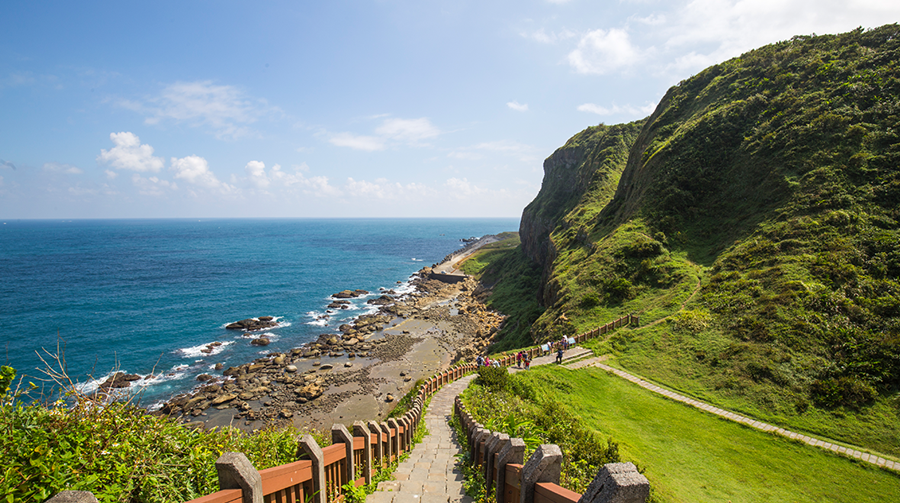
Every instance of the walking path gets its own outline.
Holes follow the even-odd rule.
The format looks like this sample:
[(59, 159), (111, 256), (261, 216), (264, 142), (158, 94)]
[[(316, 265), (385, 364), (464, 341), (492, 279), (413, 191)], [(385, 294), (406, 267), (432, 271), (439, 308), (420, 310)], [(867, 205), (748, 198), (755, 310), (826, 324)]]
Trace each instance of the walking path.
[(463, 486), (463, 475), (456, 465), (456, 455), (461, 452), (460, 444), (448, 423), (452, 415), (455, 397), (464, 390), (476, 375), (472, 374), (448, 384), (434, 394), (424, 418), (428, 433), (420, 443), (415, 446), (406, 460), (400, 463), (393, 475), (396, 480), (379, 483), (377, 491), (367, 497), (366, 503), (437, 503), (460, 502), (472, 503), (472, 499), (465, 494)]
[[(420, 443), (415, 445), (408, 458), (399, 464), (393, 475), (395, 480), (378, 483), (378, 490), (367, 497), (366, 503), (453, 503), (460, 502), (471, 503), (472, 499), (465, 494), (463, 486), (463, 475), (456, 465), (456, 455), (461, 453), (461, 448), (455, 434), (449, 426), (456, 396), (464, 390), (476, 375), (472, 374), (446, 385), (433, 395), (424, 418), (428, 433)], [(565, 352), (563, 363), (591, 354), (590, 350), (574, 348)], [(555, 362), (555, 351), (548, 355), (535, 358), (531, 365), (541, 365)], [(510, 371), (520, 371), (513, 366)]]
[(733, 413), (668, 390), (628, 373), (601, 363), (605, 358), (597, 357), (572, 363), (569, 367), (575, 369), (590, 366), (594, 366), (613, 373), (646, 389), (676, 401), (681, 402), (713, 414), (748, 426), (766, 432), (773, 432), (788, 438), (799, 440), (811, 446), (818, 447), (861, 460), (878, 466), (900, 471), (900, 462), (895, 462), (876, 455), (863, 452), (855, 448), (842, 446), (794, 432)]

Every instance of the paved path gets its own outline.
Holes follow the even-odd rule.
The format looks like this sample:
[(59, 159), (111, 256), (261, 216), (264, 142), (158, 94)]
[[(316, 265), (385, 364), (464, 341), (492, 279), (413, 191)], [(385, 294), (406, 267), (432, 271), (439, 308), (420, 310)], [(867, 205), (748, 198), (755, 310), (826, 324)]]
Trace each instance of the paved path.
[(378, 483), (378, 491), (368, 496), (365, 503), (397, 503), (418, 502), (427, 503), (472, 502), (471, 498), (464, 493), (462, 472), (456, 467), (456, 455), (461, 452), (460, 445), (448, 424), (452, 414), (455, 397), (465, 389), (476, 373), (443, 386), (433, 397), (423, 419), (429, 433), (420, 443), (415, 445), (408, 458), (400, 463), (393, 475), (396, 480)]
[(787, 430), (721, 409), (663, 388), (626, 372), (601, 363), (603, 357), (597, 357), (573, 363), (569, 367), (575, 369), (590, 366), (594, 366), (613, 373), (646, 389), (669, 398), (727, 419), (766, 432), (772, 432), (791, 439), (799, 440), (809, 445), (822, 448), (878, 466), (900, 471), (900, 462), (891, 461), (877, 455), (864, 452), (852, 447), (846, 447)]
[[(377, 491), (367, 497), (366, 503), (449, 503), (462, 502), (471, 503), (472, 499), (464, 493), (462, 472), (456, 467), (456, 455), (461, 453), (460, 445), (448, 423), (452, 415), (455, 397), (465, 389), (476, 373), (443, 386), (432, 398), (424, 418), (428, 433), (420, 443), (415, 445), (408, 458), (400, 464), (393, 474), (395, 480), (379, 483)], [(565, 352), (564, 362), (591, 354), (588, 349), (574, 348)], [(555, 351), (549, 355), (536, 358), (532, 361), (532, 366), (555, 363)], [(513, 366), (511, 371), (519, 371)]]

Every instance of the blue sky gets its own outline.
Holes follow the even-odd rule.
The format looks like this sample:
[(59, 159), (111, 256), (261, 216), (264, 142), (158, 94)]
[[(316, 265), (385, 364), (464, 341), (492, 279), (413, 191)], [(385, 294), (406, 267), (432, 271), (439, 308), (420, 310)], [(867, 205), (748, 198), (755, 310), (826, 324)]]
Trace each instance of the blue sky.
[(669, 87), (707, 67), (753, 48), (800, 34), (835, 33), (900, 21), (900, 1), (769, 0), (621, 1), (305, 1), (51, 2), (4, 0), (0, 12), (0, 219), (37, 218), (273, 217), (516, 217), (540, 189), (543, 160), (575, 133), (593, 124), (626, 122), (647, 116)]

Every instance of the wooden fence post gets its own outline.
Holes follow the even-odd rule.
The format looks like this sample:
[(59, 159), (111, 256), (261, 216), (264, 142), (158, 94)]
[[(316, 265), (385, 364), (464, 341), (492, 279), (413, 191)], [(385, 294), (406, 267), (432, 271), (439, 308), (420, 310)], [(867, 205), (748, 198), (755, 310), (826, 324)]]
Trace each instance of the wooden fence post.
[(494, 454), (499, 452), (506, 443), (509, 442), (509, 435), (504, 433), (494, 432), (491, 437), (485, 445), (485, 456), (484, 471), (487, 491), (490, 491), (494, 479), (493, 475), (494, 463)]
[(216, 460), (215, 465), (218, 477), (220, 490), (229, 489), (241, 489), (243, 503), (263, 503), (262, 481), (259, 473), (243, 453), (226, 452)]
[(498, 454), (497, 465), (497, 469), (498, 475), (496, 485), (495, 496), (497, 503), (519, 503), (517, 502), (505, 502), (504, 499), (506, 479), (506, 465), (511, 463), (516, 464), (522, 464), (524, 460), (525, 442), (520, 438), (512, 438), (504, 446)]
[(345, 465), (348, 481), (352, 482), (356, 479), (355, 472), (353, 437), (343, 424), (333, 424), (332, 429), (332, 444), (344, 443), (345, 447)]
[(324, 467), (324, 455), (322, 450), (311, 435), (305, 434), (300, 440), (300, 449), (308, 456), (312, 463), (313, 487), (314, 492), (312, 499), (312, 503), (327, 503), (327, 491)]
[(589, 486), (583, 496), (579, 499), (578, 503), (644, 503), (649, 496), (649, 482), (637, 469), (631, 462), (626, 463), (611, 463), (603, 466)]
[(369, 432), (376, 435), (376, 442), (373, 455), (377, 460), (377, 465), (380, 470), (386, 463), (381, 436), (381, 429), (378, 423), (374, 421), (368, 421), (366, 424)]
[(364, 449), (363, 460), (365, 481), (366, 485), (371, 484), (372, 474), (372, 455), (371, 434), (365, 424), (360, 421), (355, 421), (353, 424), (354, 432), (353, 430), (354, 437), (362, 437), (364, 441)]
[(558, 484), (561, 471), (562, 454), (560, 449), (557, 445), (551, 444), (542, 444), (538, 448), (527, 461), (522, 470), (522, 477), (519, 503), (533, 503), (535, 484), (539, 482), (548, 482)]

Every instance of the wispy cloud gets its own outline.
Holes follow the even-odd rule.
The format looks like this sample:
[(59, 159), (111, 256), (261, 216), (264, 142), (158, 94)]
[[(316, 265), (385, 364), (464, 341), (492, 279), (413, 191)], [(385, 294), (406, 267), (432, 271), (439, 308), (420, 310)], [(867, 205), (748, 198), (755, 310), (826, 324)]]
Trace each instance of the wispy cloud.
[(101, 149), (101, 153), (97, 158), (98, 163), (110, 165), (114, 168), (143, 172), (159, 172), (164, 165), (164, 159), (152, 156), (154, 149), (149, 145), (141, 144), (138, 136), (130, 132), (110, 133), (110, 138), (116, 146), (109, 150)]
[(16, 168), (15, 164), (10, 161), (5, 161), (7, 160), (0, 159), (0, 168), (4, 168), (9, 169), (16, 170)]
[(249, 161), (245, 167), (245, 171), (248, 175), (246, 181), (255, 188), (265, 191), (269, 189), (275, 190), (283, 188), (300, 188), (304, 192), (318, 197), (339, 195), (339, 191), (329, 184), (329, 178), (321, 176), (306, 177), (302, 172), (310, 170), (305, 164), (295, 167), (293, 173), (283, 171), (281, 165), (275, 164), (267, 171), (265, 164), (261, 161)]
[(344, 132), (331, 135), (328, 141), (334, 145), (342, 147), (346, 147), (357, 150), (372, 151), (383, 150), (385, 146), (384, 138), (362, 135), (356, 135)]
[(149, 97), (139, 100), (119, 100), (118, 105), (145, 115), (145, 124), (157, 124), (167, 121), (187, 124), (193, 127), (203, 127), (209, 129), (219, 138), (233, 138), (251, 134), (249, 126), (264, 116), (280, 112), (278, 108), (269, 105), (266, 100), (249, 96), (237, 87), (225, 85), (216, 85), (209, 81), (198, 81), (194, 82), (176, 82), (165, 87), (158, 96)]
[(170, 191), (177, 190), (178, 188), (177, 184), (154, 176), (146, 177), (142, 177), (139, 173), (132, 174), (132, 182), (141, 195), (158, 197), (166, 194)]
[(521, 104), (516, 101), (512, 101), (507, 103), (507, 106), (511, 109), (521, 112), (529, 111), (528, 110), (528, 105), (526, 104)]
[[(422, 145), (424, 141), (439, 136), (442, 132), (426, 118), (411, 119), (393, 118), (386, 118), (375, 130), (373, 135), (362, 135), (346, 132), (328, 134), (328, 141), (334, 145), (358, 150), (371, 151), (383, 150), (390, 145), (403, 144), (413, 146)], [(372, 117), (379, 119), (382, 115)]]
[(625, 115), (635, 117), (644, 117), (649, 115), (656, 109), (656, 104), (650, 103), (640, 107), (636, 107), (631, 105), (619, 106), (615, 104), (608, 108), (591, 103), (586, 103), (577, 107), (577, 111), (592, 113), (603, 116), (618, 115)]
[(71, 165), (52, 162), (49, 162), (44, 164), (42, 168), (44, 171), (56, 173), (69, 174), (82, 174), (83, 170), (75, 166)]
[(563, 29), (559, 31), (547, 31), (546, 29), (542, 28), (534, 31), (519, 33), (522, 37), (536, 41), (545, 44), (553, 44), (573, 38), (577, 37), (577, 33), (568, 29)]

